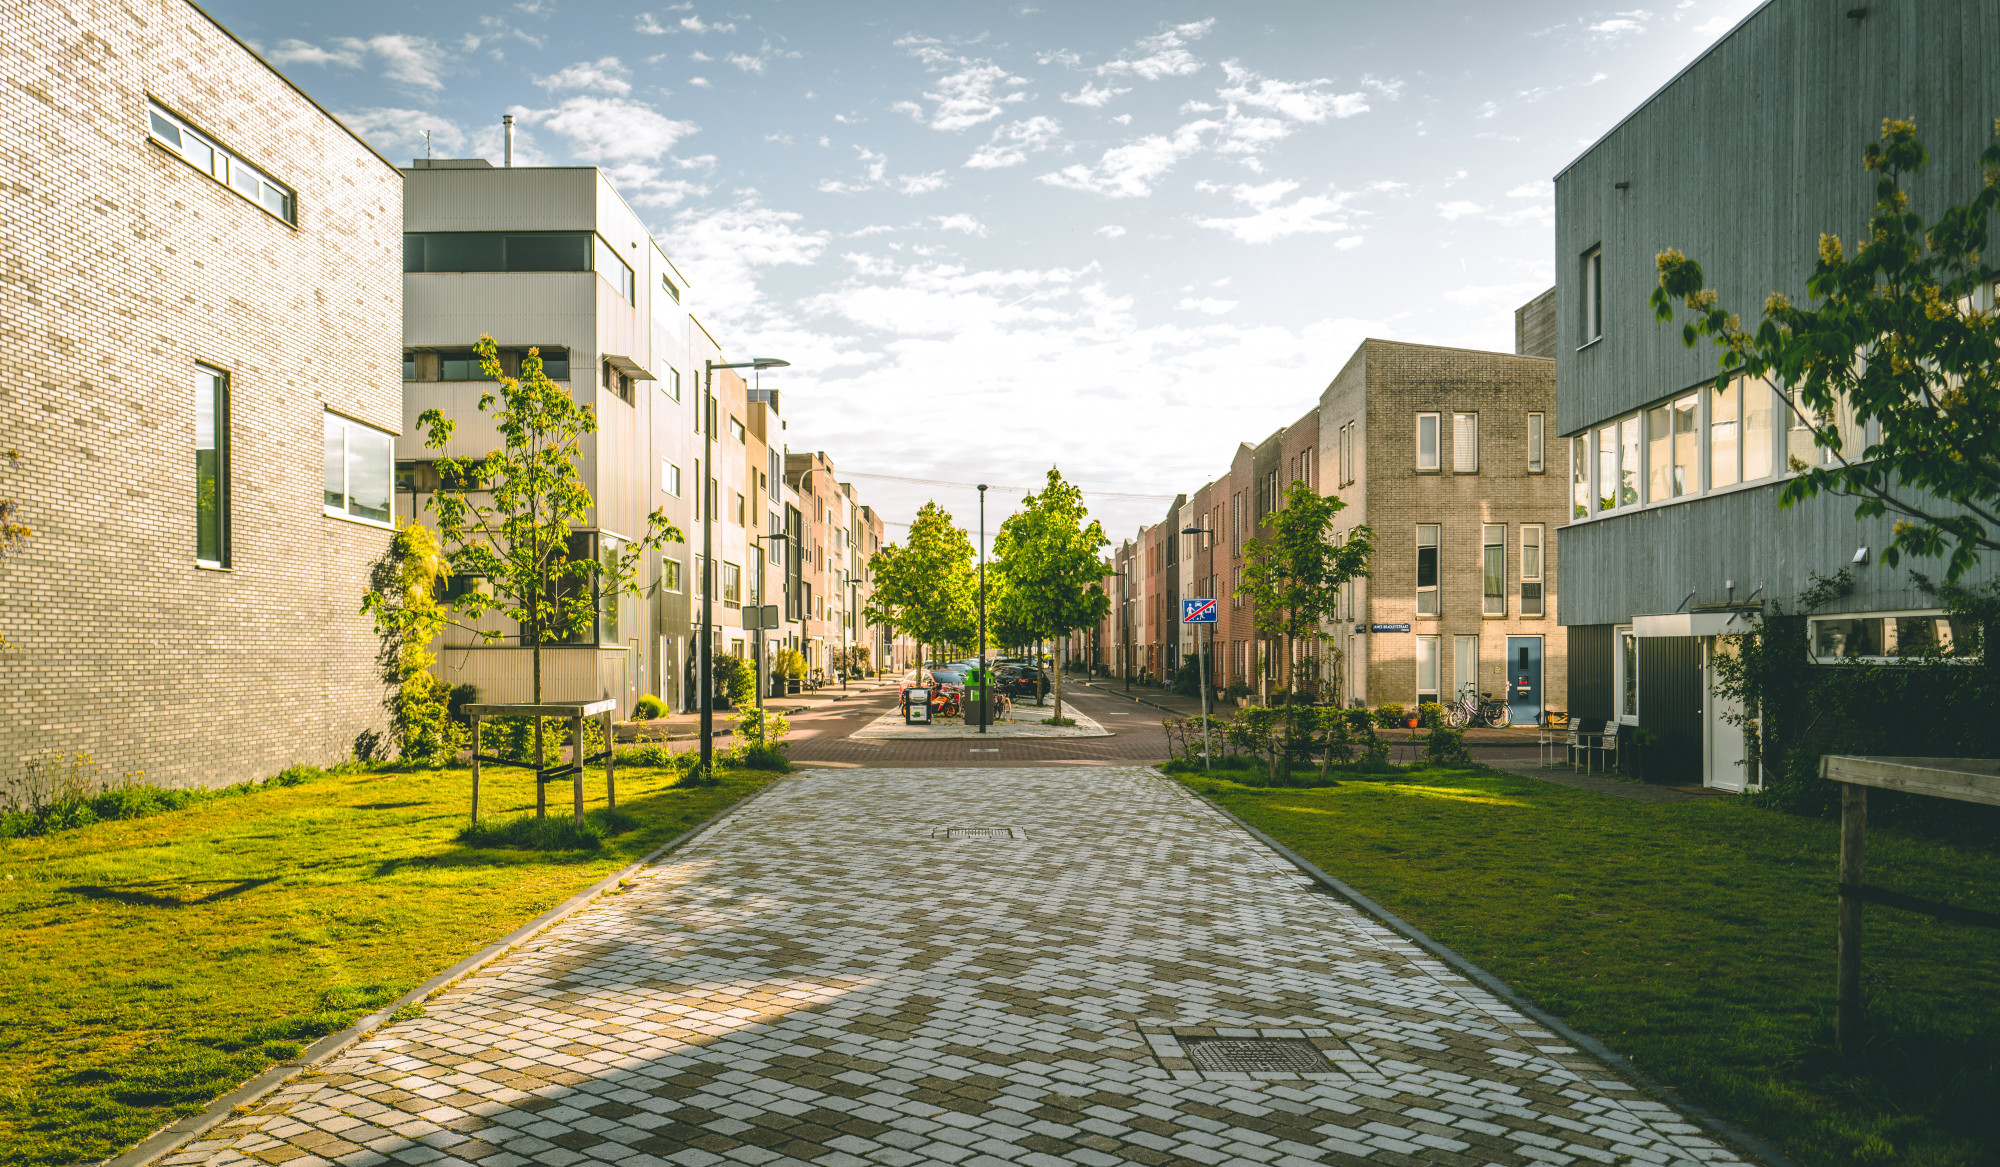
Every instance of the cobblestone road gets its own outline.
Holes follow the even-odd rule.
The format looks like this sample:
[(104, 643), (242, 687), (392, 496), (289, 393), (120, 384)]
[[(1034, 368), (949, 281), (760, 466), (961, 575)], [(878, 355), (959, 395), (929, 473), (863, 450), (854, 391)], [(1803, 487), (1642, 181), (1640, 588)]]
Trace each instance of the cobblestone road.
[(1693, 1127), (1309, 881), (1182, 789), (1140, 769), (1053, 768), (815, 770), (788, 778), (662, 865), (441, 998), (168, 1160), (177, 1164), (624, 1164), (1004, 1167), (1349, 1163), (1479, 1165), (1735, 1162)]

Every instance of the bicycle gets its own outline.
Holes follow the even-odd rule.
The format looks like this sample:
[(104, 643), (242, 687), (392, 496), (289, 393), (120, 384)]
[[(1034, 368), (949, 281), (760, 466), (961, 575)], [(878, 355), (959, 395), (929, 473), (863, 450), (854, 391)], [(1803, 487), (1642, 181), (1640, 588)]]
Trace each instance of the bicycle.
[(1457, 700), (1446, 709), (1446, 722), (1452, 729), (1462, 729), (1476, 722), (1495, 728), (1505, 728), (1511, 726), (1511, 710), (1504, 700), (1493, 698), (1490, 694), (1482, 693), (1475, 699), (1473, 686), (1469, 683), (1462, 688)]

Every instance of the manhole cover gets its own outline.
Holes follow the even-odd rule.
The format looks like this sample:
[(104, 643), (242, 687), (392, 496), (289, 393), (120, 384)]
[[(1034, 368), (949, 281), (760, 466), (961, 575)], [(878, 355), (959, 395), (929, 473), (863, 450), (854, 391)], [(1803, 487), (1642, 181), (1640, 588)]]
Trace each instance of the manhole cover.
[(1180, 1038), (1180, 1044), (1196, 1068), (1207, 1072), (1325, 1074), (1333, 1069), (1325, 1056), (1308, 1040), (1294, 1039), (1191, 1038)]
[(966, 826), (962, 827), (941, 827), (932, 829), (932, 837), (938, 839), (977, 841), (1005, 841), (1025, 839), (1026, 835), (1022, 829), (1012, 827)]

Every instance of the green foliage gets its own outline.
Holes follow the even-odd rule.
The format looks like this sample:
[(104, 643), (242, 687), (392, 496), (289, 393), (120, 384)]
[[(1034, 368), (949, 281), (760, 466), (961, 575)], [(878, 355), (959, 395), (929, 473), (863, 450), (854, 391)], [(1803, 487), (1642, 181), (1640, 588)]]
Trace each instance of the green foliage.
[[(429, 648), (448, 624), (449, 614), (436, 598), (450, 572), (435, 535), (428, 527), (413, 523), (398, 527), (381, 559), (371, 565), (369, 590), (363, 596), (362, 611), (373, 616), (379, 642), (377, 665), (382, 682), (392, 688), (383, 701), (390, 716), (390, 728), (401, 760), (438, 767), (450, 762), (465, 745), (465, 728), (450, 713), (451, 686), (428, 671), (436, 662)], [(357, 740), (357, 760), (372, 761), (376, 743)]]
[(1255, 690), (1245, 682), (1237, 681), (1227, 685), (1223, 691), (1225, 697), (1232, 700), (1239, 700), (1249, 697)]
[(784, 738), (790, 731), (789, 719), (786, 715), (750, 704), (745, 704), (736, 707), (733, 717), (735, 735), (742, 741), (761, 744)]
[(551, 852), (572, 851), (595, 852), (603, 849), (606, 839), (640, 826), (639, 820), (624, 812), (600, 807), (586, 812), (582, 820), (561, 816), (539, 817), (529, 814), (498, 822), (488, 819), (464, 827), (456, 834), (457, 841), (469, 847), (488, 849), (514, 849)]
[(1343, 711), (1349, 731), (1355, 743), (1359, 745), (1361, 752), (1360, 765), (1372, 767), (1386, 766), (1390, 748), (1389, 743), (1380, 738), (1376, 731), (1376, 719), (1364, 708), (1351, 708)]
[(723, 764), (739, 769), (764, 772), (786, 773), (793, 769), (785, 752), (789, 747), (788, 743), (748, 740), (739, 743), (720, 755)]
[(772, 657), (771, 666), (775, 675), (787, 679), (801, 679), (807, 675), (807, 666), (803, 654), (795, 648), (785, 647), (778, 650)]
[(1432, 701), (1426, 701), (1419, 704), (1417, 714), (1420, 728), (1435, 729), (1445, 724), (1445, 709), (1442, 704)]
[[(2000, 122), (1979, 160), (1985, 181), (1969, 202), (1949, 207), (1929, 226), (1911, 209), (1903, 183), (1929, 162), (1913, 122), (1885, 119), (1880, 142), (1865, 147), (1863, 165), (1874, 177), (1875, 208), (1861, 245), (1850, 259), (1837, 236), (1823, 234), (1807, 288), (1817, 307), (1797, 308), (1780, 292), (1769, 296), (1754, 334), (1722, 305), (1696, 261), (1671, 248), (1656, 257), (1661, 280), (1650, 301), (1660, 322), (1672, 320), (1677, 302), (1690, 312), (1681, 334), (1691, 348), (1705, 335), (1719, 348), (1718, 367), (1754, 379), (1768, 376), (1797, 393), (1791, 409), (1832, 463), (1809, 466), (1795, 458), (1780, 498), (1784, 507), (1825, 492), (1855, 498), (1857, 517), (1897, 516), (1893, 541), (1881, 552), (1881, 565), (1895, 567), (1903, 554), (1947, 558), (1946, 583), (1955, 582), (1985, 554), (2000, 550), (2000, 312), (1973, 307), (1974, 293), (1995, 281), (1996, 267), (1984, 261), (1989, 218), (2000, 204)], [(1878, 428), (1879, 440), (1860, 449), (1870, 424)]]
[[(1032, 633), (1032, 638), (1056, 640), (1077, 629), (1095, 626), (1107, 615), (1111, 602), (1101, 583), (1109, 572), (1098, 551), (1109, 543), (1098, 520), (1089, 519), (1080, 490), (1064, 480), (1057, 468), (1050, 468), (1042, 491), (1023, 497), (1021, 510), (1005, 519), (994, 542), (995, 565), (990, 573), (990, 589), (1010, 631)], [(1065, 669), (1054, 669), (1054, 691), (1057, 716), (1061, 715)]]
[(711, 656), (710, 679), (716, 696), (734, 709), (756, 702), (757, 680), (753, 662), (747, 658), (717, 651)]
[(869, 623), (893, 629), (917, 640), (919, 648), (977, 640), (977, 586), (972, 542), (965, 531), (953, 526), (951, 515), (933, 500), (918, 510), (904, 545), (887, 544), (872, 556), (868, 565), (876, 586), (863, 615)]
[(260, 782), (245, 781), (228, 787), (175, 789), (152, 785), (133, 775), (108, 783), (101, 781), (96, 763), (85, 753), (57, 752), (30, 758), (22, 788), (24, 803), (19, 809), (0, 813), (0, 839), (41, 837), (102, 823), (151, 817), (218, 798), (246, 794), (259, 789), (292, 787), (336, 773), (360, 772), (369, 767), (344, 763), (331, 771), (308, 765), (294, 765)]
[[(531, 717), (506, 717), (481, 720), (481, 751), (509, 760), (527, 762), (534, 759), (534, 735), (536, 719)], [(544, 765), (552, 765), (565, 758), (570, 742), (570, 721), (551, 717), (542, 719)], [(604, 749), (604, 732), (599, 720), (593, 717), (583, 721), (584, 747), (586, 754), (596, 754)]]
[(1405, 725), (1409, 716), (1402, 704), (1391, 702), (1379, 705), (1375, 712), (1376, 723), (1383, 727), (1401, 727)]
[[(1337, 614), (1342, 584), (1368, 576), (1374, 536), (1368, 525), (1356, 526), (1343, 541), (1334, 542), (1334, 523), (1346, 504), (1339, 497), (1321, 496), (1302, 480), (1291, 483), (1279, 508), (1262, 518), (1260, 535), (1245, 541), (1243, 548), (1242, 590), (1253, 600), (1255, 628), (1287, 645), (1297, 641), (1316, 642), (1327, 659), (1338, 662), (1339, 652), (1327, 627)], [(1293, 676), (1294, 687), (1305, 684), (1305, 678)], [(1310, 676), (1316, 686), (1318, 674), (1316, 667)]]
[(1467, 767), (1475, 765), (1465, 746), (1463, 731), (1446, 726), (1440, 721), (1432, 722), (1425, 743), (1425, 759), (1427, 764), (1436, 767)]
[(667, 711), (664, 703), (657, 695), (647, 694), (641, 696), (634, 704), (634, 718), (640, 720), (653, 720), (666, 716)]
[[(634, 573), (645, 552), (684, 540), (662, 510), (653, 511), (640, 538), (599, 555), (575, 553), (575, 529), (586, 526), (594, 503), (578, 469), (583, 438), (599, 428), (593, 410), (576, 402), (567, 388), (546, 378), (537, 349), (527, 350), (518, 380), (504, 374), (493, 338), (482, 335), (477, 346), (486, 376), (498, 385), (481, 396), (477, 408), (490, 413), (506, 447), (479, 458), (447, 457), (438, 460), (444, 487), (429, 497), (450, 573), (480, 581), (453, 597), (450, 608), (468, 624), (492, 612), (516, 623), (520, 643), (533, 647), (533, 702), (542, 702), (541, 646), (588, 633), (600, 609), (599, 591), (614, 604), (616, 595), (640, 596)], [(443, 451), (449, 446), (456, 424), (435, 408), (420, 415), (427, 448)], [(504, 633), (488, 628), (478, 632), (488, 643), (502, 639)]]
[(1193, 698), (1200, 696), (1201, 674), (1202, 667), (1198, 654), (1184, 654), (1182, 662), (1172, 680), (1170, 688), (1173, 693), (1181, 696)]

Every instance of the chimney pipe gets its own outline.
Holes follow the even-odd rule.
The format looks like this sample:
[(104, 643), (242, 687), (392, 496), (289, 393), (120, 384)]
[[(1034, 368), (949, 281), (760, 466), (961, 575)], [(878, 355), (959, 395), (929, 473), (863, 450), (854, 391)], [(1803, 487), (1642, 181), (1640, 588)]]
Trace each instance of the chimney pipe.
[(514, 115), (505, 113), (502, 118), (504, 130), (504, 165), (509, 168), (513, 166), (514, 139)]

